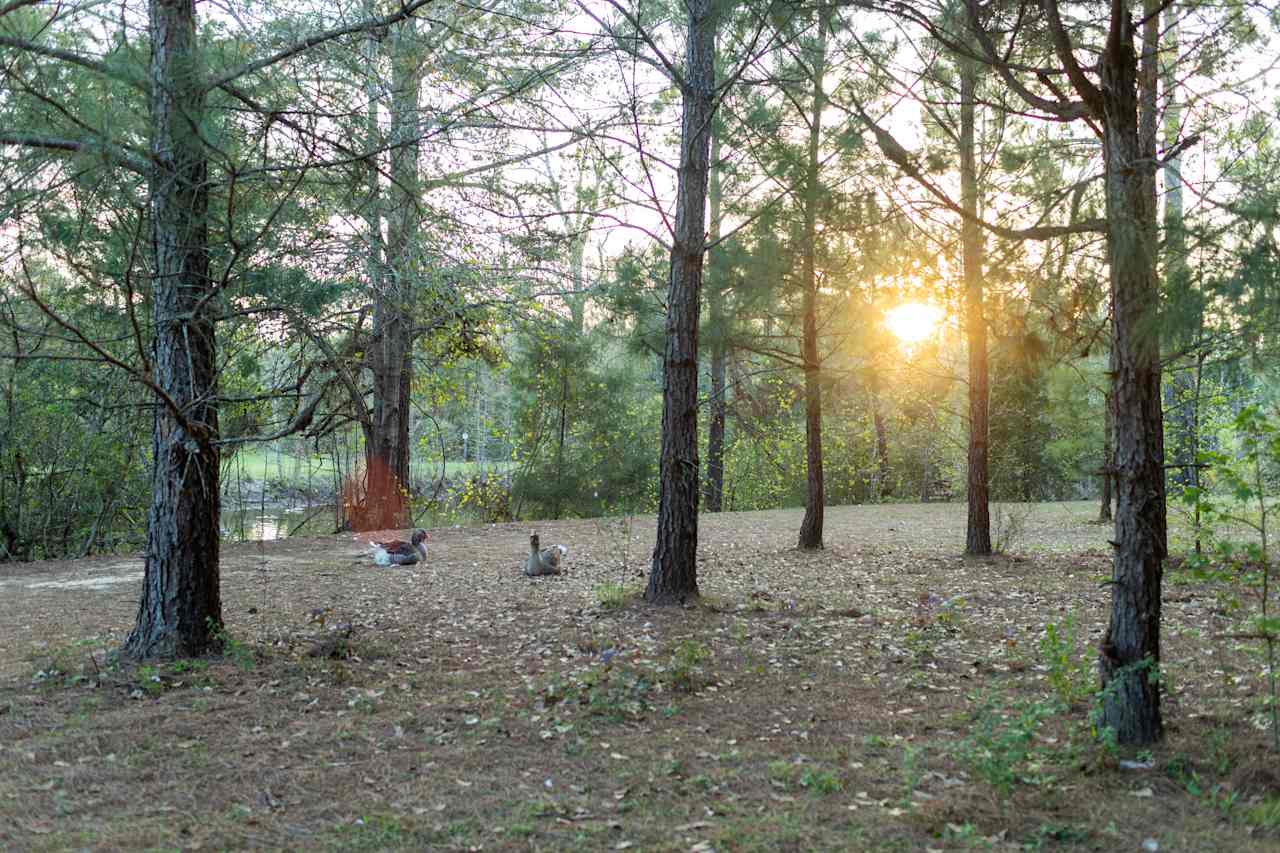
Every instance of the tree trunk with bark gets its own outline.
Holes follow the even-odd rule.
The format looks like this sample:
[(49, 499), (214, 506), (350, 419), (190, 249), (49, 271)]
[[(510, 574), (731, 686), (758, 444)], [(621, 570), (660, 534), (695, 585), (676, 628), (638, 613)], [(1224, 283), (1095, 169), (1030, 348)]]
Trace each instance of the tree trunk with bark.
[[(1054, 98), (1044, 98), (1020, 83), (1010, 57), (1013, 44), (997, 49), (986, 26), (983, 6), (976, 0), (966, 2), (969, 23), (986, 59), (1022, 99), (1067, 121), (1088, 117), (1102, 133), (1113, 327), (1116, 505), (1110, 623), (1101, 645), (1102, 723), (1112, 729), (1120, 743), (1144, 746), (1162, 737), (1158, 679), (1162, 565), (1167, 550), (1165, 506), (1163, 427), (1160, 392), (1159, 290), (1156, 263), (1154, 173), (1157, 166), (1153, 151), (1154, 133), (1141, 117), (1136, 29), (1128, 1), (1112, 0), (1105, 47), (1088, 52), (1089, 62), (1081, 65), (1073, 39), (1078, 35), (1062, 19), (1059, 0), (1038, 0), (1048, 38), (1053, 47), (1057, 66), (1080, 100), (1070, 100), (1054, 89)], [(1144, 2), (1145, 19), (1156, 15), (1156, 0)], [(1147, 48), (1154, 48), (1154, 39), (1147, 36)]]
[(802, 355), (805, 378), (805, 395), (807, 474), (806, 509), (799, 532), (798, 545), (799, 549), (822, 549), (825, 505), (822, 444), (822, 400), (820, 380), (820, 362), (817, 343), (817, 322), (816, 227), (819, 196), (821, 117), (826, 101), (823, 82), (829, 11), (824, 8), (819, 11), (818, 35), (811, 66), (813, 89), (812, 111), (809, 121), (808, 158), (806, 175), (802, 272), (803, 300), (803, 332)]
[(565, 455), (567, 440), (569, 382), (568, 377), (569, 368), (565, 353), (561, 351), (559, 359), (561, 378), (558, 401), (557, 437), (555, 455), (555, 469), (556, 485), (552, 501), (551, 519), (558, 519), (562, 516), (564, 498), (566, 494), (565, 481)]
[(725, 343), (720, 339), (712, 343), (709, 370), (710, 390), (710, 418), (708, 436), (708, 460), (705, 487), (705, 509), (709, 512), (721, 512), (723, 504), (724, 480), (724, 459), (726, 440), (727, 405), (726, 400), (726, 372), (727, 356)]
[(215, 284), (210, 278), (207, 156), (201, 137), (204, 102), (197, 45), (194, 0), (153, 0), (150, 5), (151, 178), (150, 189), (154, 336), (151, 379), (164, 396), (156, 405), (153, 430), (152, 502), (149, 512), (143, 589), (135, 626), (125, 643), (124, 652), (137, 659), (199, 656), (219, 649), (221, 629), (218, 423), (216, 396)]
[[(1172, 377), (1170, 392), (1173, 406), (1171, 412), (1175, 425), (1171, 454), (1177, 467), (1176, 480), (1183, 488), (1199, 486), (1199, 470), (1196, 466), (1199, 443), (1200, 405), (1200, 380), (1206, 355), (1203, 339), (1203, 311), (1197, 309), (1188, 343), (1191, 356)], [(1191, 288), (1191, 272), (1188, 265), (1180, 155), (1174, 152), (1163, 161), (1164, 196), (1165, 206), (1163, 211), (1165, 274), (1168, 292), (1182, 296)], [(1178, 22), (1173, 6), (1165, 9), (1165, 24), (1162, 55), (1166, 58), (1160, 72), (1166, 92), (1163, 128), (1165, 149), (1175, 150), (1182, 124), (1182, 111), (1174, 91), (1177, 84), (1176, 59), (1180, 44)], [(1201, 544), (1197, 536), (1197, 553)]]
[(961, 207), (974, 218), (962, 219), (961, 235), (965, 289), (965, 316), (968, 351), (969, 411), (966, 554), (984, 556), (992, 554), (989, 500), (988, 440), (989, 432), (989, 386), (987, 340), (983, 286), (983, 238), (976, 220), (979, 208), (975, 134), (976, 92), (978, 80), (978, 67), (975, 61), (962, 57), (960, 61), (960, 142)]
[[(411, 452), (409, 426), (411, 405), (414, 280), (419, 216), (418, 177), (419, 131), (418, 114), (421, 82), (414, 19), (397, 24), (387, 40), (391, 69), (389, 182), (385, 189), (385, 204), (377, 202), (374, 207), (378, 229), (385, 211), (386, 227), (385, 259), (374, 292), (373, 342), (370, 363), (373, 380), (372, 418), (366, 433), (367, 501), (359, 529), (403, 528), (410, 525), (409, 493)], [(376, 198), (381, 200), (384, 195), (376, 170), (371, 179)], [(380, 234), (372, 238), (376, 247)]]
[(877, 487), (876, 492), (878, 499), (883, 500), (892, 496), (891, 472), (889, 458), (887, 430), (884, 417), (881, 411), (878, 397), (873, 395), (871, 401), (873, 410), (872, 414), (876, 445), (877, 473)]
[[(877, 500), (884, 500), (892, 496), (893, 490), (888, 444), (887, 428), (881, 401), (881, 378), (879, 372), (873, 369), (869, 372), (868, 391), (875, 441), (876, 466), (874, 494)], [(874, 275), (881, 251), (881, 232), (883, 221), (874, 193), (868, 193), (864, 200), (865, 211), (863, 215), (867, 231), (867, 242), (864, 252), (864, 267), (868, 280), (868, 305), (875, 305)]]
[[(712, 270), (715, 277), (711, 282), (708, 295), (709, 323), (713, 332), (709, 369), (710, 393), (706, 476), (704, 486), (704, 506), (707, 512), (721, 512), (723, 499), (724, 461), (727, 405), (725, 399), (727, 335), (723, 304), (726, 283), (723, 279), (724, 271), (712, 263)], [(710, 206), (709, 239), (714, 246), (721, 237), (722, 197), (719, 132), (713, 126), (710, 153), (711, 169), (709, 195)], [(713, 247), (711, 254), (713, 259), (719, 251)]]
[(1101, 471), (1101, 488), (1099, 521), (1104, 523), (1113, 521), (1112, 507), (1113, 503), (1114, 466), (1115, 400), (1114, 390), (1115, 365), (1114, 340), (1109, 352), (1109, 364), (1107, 376), (1107, 390), (1104, 396), (1104, 441)]
[(680, 603), (698, 596), (696, 569), (699, 485), (697, 417), (698, 397), (698, 330), (705, 243), (705, 226), (711, 126), (714, 113), (715, 79), (715, 3), (710, 0), (688, 0), (689, 23), (682, 84), (683, 112), (675, 229), (671, 255), (667, 308), (658, 522), (655, 548), (645, 598), (656, 605)]
[(1166, 531), (1163, 434), (1160, 389), (1160, 354), (1157, 315), (1159, 292), (1156, 267), (1154, 195), (1151, 191), (1155, 163), (1145, 148), (1139, 120), (1138, 59), (1135, 49), (1135, 26), (1125, 3), (1113, 0), (1109, 39), (1099, 61), (1099, 91), (1104, 130), (1105, 184), (1108, 202), (1110, 271), (1114, 327), (1117, 502), (1115, 524), (1111, 619), (1101, 647), (1100, 666), (1103, 690), (1102, 723), (1114, 730), (1120, 744), (1150, 744), (1163, 736), (1159, 681), (1162, 562), (1166, 554)]

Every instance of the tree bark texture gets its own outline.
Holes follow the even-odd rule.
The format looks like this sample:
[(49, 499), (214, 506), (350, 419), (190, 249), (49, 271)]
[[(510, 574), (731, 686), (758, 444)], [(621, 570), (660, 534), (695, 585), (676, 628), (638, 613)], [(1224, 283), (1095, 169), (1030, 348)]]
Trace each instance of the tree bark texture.
[(715, 78), (715, 4), (710, 0), (687, 0), (689, 16), (684, 73), (681, 145), (675, 220), (668, 289), (658, 519), (656, 543), (645, 598), (655, 604), (677, 604), (698, 596), (696, 569), (699, 485), (697, 417), (698, 395), (698, 329), (705, 244), (705, 226), (711, 127), (714, 110)]
[(1115, 396), (1114, 392), (1116, 363), (1113, 339), (1109, 352), (1109, 363), (1107, 375), (1107, 389), (1104, 396), (1104, 439), (1101, 472), (1101, 488), (1099, 522), (1113, 522), (1112, 506), (1114, 501), (1113, 486), (1115, 480), (1114, 471)]
[(978, 67), (975, 61), (961, 57), (960, 62), (960, 142), (961, 207), (975, 219), (964, 218), (961, 225), (961, 235), (965, 292), (965, 318), (968, 349), (969, 417), (967, 488), (967, 526), (965, 554), (986, 556), (992, 553), (989, 501), (989, 388), (987, 334), (984, 306), (983, 275), (984, 244), (976, 218), (978, 214), (978, 188), (975, 135), (976, 91), (978, 79)]
[[(888, 444), (888, 431), (881, 401), (882, 381), (880, 373), (874, 369), (869, 371), (867, 380), (868, 402), (871, 412), (875, 443), (876, 466), (872, 494), (876, 500), (884, 500), (892, 496), (893, 490)], [(881, 231), (883, 227), (882, 217), (874, 193), (869, 192), (858, 202), (859, 208), (864, 211), (860, 216), (866, 230), (866, 242), (863, 254), (863, 267), (866, 280), (868, 306), (874, 306), (875, 300), (874, 271), (881, 255)]]
[[(420, 80), (414, 19), (410, 18), (396, 25), (393, 35), (387, 39), (392, 72), (390, 107), (390, 180), (385, 189), (385, 204), (374, 204), (379, 230), (384, 209), (386, 218), (385, 260), (374, 291), (373, 344), (370, 363), (373, 380), (372, 422), (366, 435), (366, 504), (358, 530), (409, 527), (410, 442), (409, 423), (411, 403), (414, 282), (419, 259), (416, 255), (419, 216), (418, 179)], [(372, 180), (377, 198), (384, 196), (376, 172)]]
[(204, 110), (197, 52), (194, 0), (153, 0), (150, 5), (151, 178), (150, 192), (153, 262), (153, 340), (152, 380), (167, 398), (156, 406), (153, 429), (152, 501), (149, 512), (143, 591), (134, 628), (124, 646), (125, 653), (138, 659), (198, 656), (218, 649), (221, 628), (219, 560), (219, 462), (216, 396), (215, 283), (209, 278), (208, 159), (200, 136)]
[(879, 500), (884, 500), (892, 496), (891, 472), (889, 459), (887, 430), (884, 417), (881, 411), (879, 397), (873, 394), (871, 398), (873, 425), (875, 434), (877, 467), (876, 479), (877, 483), (876, 494)]
[[(725, 438), (727, 410), (725, 392), (726, 388), (727, 332), (723, 306), (726, 283), (723, 279), (724, 270), (713, 263), (712, 272), (716, 278), (711, 281), (708, 296), (709, 320), (713, 335), (710, 348), (709, 380), (710, 386), (707, 462), (704, 489), (704, 506), (707, 512), (721, 512), (723, 499)], [(709, 238), (713, 245), (718, 242), (721, 233), (722, 201), (720, 154), (720, 135), (713, 125), (710, 147), (710, 176), (709, 199), (710, 205)], [(711, 254), (714, 258), (719, 250), (712, 248)]]
[(1115, 365), (1115, 464), (1117, 479), (1111, 619), (1101, 647), (1100, 667), (1104, 691), (1102, 719), (1122, 744), (1145, 745), (1161, 738), (1160, 688), (1155, 669), (1159, 666), (1162, 562), (1166, 554), (1166, 511), (1157, 311), (1159, 295), (1155, 250), (1155, 206), (1151, 178), (1156, 166), (1145, 147), (1139, 121), (1138, 58), (1135, 49), (1135, 27), (1126, 5), (1114, 0), (1108, 41), (1099, 63), (1101, 103), (1104, 129), (1105, 184), (1108, 201)]
[(820, 365), (817, 341), (817, 303), (818, 287), (816, 271), (817, 214), (820, 190), (819, 181), (820, 165), (821, 117), (826, 102), (823, 81), (829, 11), (824, 8), (819, 11), (818, 35), (811, 65), (813, 92), (812, 112), (810, 117), (805, 195), (802, 273), (803, 295), (803, 331), (802, 354), (805, 378), (807, 477), (806, 508), (798, 536), (798, 548), (803, 549), (822, 549), (825, 505), (822, 444), (822, 403)]
[(563, 353), (559, 359), (561, 380), (558, 398), (558, 412), (557, 439), (555, 455), (555, 468), (556, 486), (552, 501), (551, 518), (558, 519), (562, 516), (562, 503), (566, 494), (565, 481), (565, 454), (567, 439), (569, 385), (568, 380), (569, 366)]
[(710, 419), (708, 433), (708, 459), (705, 489), (705, 507), (708, 512), (721, 512), (723, 504), (724, 478), (724, 459), (726, 440), (727, 407), (726, 400), (726, 379), (727, 349), (723, 340), (718, 340), (712, 343), (709, 368), (710, 391)]
[[(1199, 447), (1200, 399), (1200, 380), (1206, 352), (1203, 343), (1203, 312), (1197, 310), (1189, 344), (1193, 352), (1194, 368), (1188, 362), (1173, 374), (1171, 384), (1172, 408), (1170, 412), (1175, 425), (1171, 451), (1174, 463), (1178, 466), (1176, 480), (1183, 487), (1199, 487), (1199, 470), (1195, 465)], [(1164, 233), (1163, 251), (1165, 280), (1168, 292), (1183, 295), (1191, 288), (1191, 272), (1188, 265), (1180, 155), (1174, 154), (1163, 161), (1164, 205), (1163, 217)], [(1163, 144), (1166, 149), (1175, 149), (1181, 130), (1182, 110), (1175, 94), (1177, 83), (1176, 59), (1180, 44), (1178, 22), (1174, 7), (1170, 6), (1164, 12), (1164, 61), (1160, 74), (1166, 91), (1163, 127)]]

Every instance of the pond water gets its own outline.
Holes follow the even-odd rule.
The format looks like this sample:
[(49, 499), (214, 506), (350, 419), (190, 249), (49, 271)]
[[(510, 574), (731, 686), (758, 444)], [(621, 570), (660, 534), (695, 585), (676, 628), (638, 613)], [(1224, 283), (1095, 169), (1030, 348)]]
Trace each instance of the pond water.
[(314, 535), (333, 534), (335, 525), (334, 506), (303, 507), (257, 507), (234, 509), (225, 507), (221, 514), (222, 537), (224, 541), (235, 542), (280, 539), (293, 535)]
[[(229, 542), (237, 542), (282, 539), (291, 536), (309, 536), (332, 535), (335, 531), (335, 507), (331, 505), (286, 507), (259, 506), (236, 509), (225, 506), (221, 514), (222, 540)], [(485, 524), (486, 520), (476, 513), (463, 511), (433, 512), (416, 513), (415, 526), (429, 528), (459, 525)]]

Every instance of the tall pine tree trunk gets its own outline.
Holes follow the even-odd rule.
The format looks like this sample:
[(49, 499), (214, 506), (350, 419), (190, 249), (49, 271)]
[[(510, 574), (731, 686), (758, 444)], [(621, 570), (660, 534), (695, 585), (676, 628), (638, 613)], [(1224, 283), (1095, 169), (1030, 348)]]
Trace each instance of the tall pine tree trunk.
[[(1203, 366), (1208, 354), (1205, 349), (1200, 349), (1196, 354), (1196, 367), (1194, 375), (1194, 385), (1191, 409), (1192, 416), (1191, 431), (1190, 458), (1197, 463), (1192, 465), (1189, 473), (1190, 485), (1198, 490), (1201, 486), (1198, 458), (1200, 443), (1200, 435), (1202, 396)], [(1195, 553), (1199, 556), (1202, 552), (1201, 526), (1202, 522), (1200, 501), (1196, 501), (1193, 523)]]
[(567, 439), (569, 393), (567, 353), (563, 348), (557, 353), (561, 378), (558, 400), (558, 411), (557, 434), (555, 454), (555, 472), (556, 484), (551, 506), (551, 518), (560, 519), (563, 511), (563, 502), (566, 495), (565, 474), (565, 454)]
[(805, 393), (807, 476), (806, 509), (799, 532), (798, 547), (802, 549), (819, 549), (823, 548), (824, 492), (822, 441), (822, 402), (817, 334), (816, 222), (820, 191), (819, 181), (820, 161), (821, 117), (826, 101), (823, 85), (827, 30), (829, 11), (820, 9), (817, 42), (812, 61), (813, 104), (809, 124), (808, 156), (805, 193), (802, 275), (803, 297), (803, 333), (802, 354), (805, 378)]
[[(988, 438), (989, 434), (989, 386), (987, 340), (983, 286), (983, 240), (976, 221), (965, 217), (962, 222), (961, 234), (965, 291), (966, 331), (968, 348), (969, 420), (967, 487), (967, 527), (965, 553), (971, 555), (990, 555), (992, 551), (989, 508)], [(976, 91), (978, 79), (977, 62), (963, 57), (959, 59), (960, 70), (960, 136), (961, 204), (966, 213), (975, 217), (979, 214), (975, 133)]]
[[(725, 400), (727, 333), (723, 304), (726, 285), (723, 266), (713, 262), (720, 250), (713, 248), (710, 253), (713, 259), (711, 267), (713, 277), (708, 292), (709, 322), (712, 333), (709, 373), (710, 387), (710, 418), (708, 430), (707, 467), (704, 488), (704, 505), (707, 512), (721, 512), (723, 496), (725, 438), (727, 406)], [(710, 158), (711, 169), (709, 194), (710, 206), (709, 237), (713, 245), (719, 240), (721, 232), (722, 196), (720, 156), (720, 134), (713, 125)]]
[[(1199, 487), (1199, 470), (1196, 464), (1199, 445), (1200, 401), (1200, 380), (1206, 355), (1203, 339), (1203, 312), (1197, 303), (1189, 343), (1193, 361), (1175, 371), (1170, 382), (1173, 401), (1172, 417), (1175, 427), (1171, 448), (1173, 460), (1178, 467), (1177, 480), (1182, 487)], [(1164, 160), (1163, 167), (1165, 209), (1163, 216), (1166, 290), (1177, 299), (1193, 299), (1191, 273), (1188, 265), (1180, 155), (1174, 152)], [(1160, 73), (1166, 91), (1164, 121), (1164, 147), (1175, 151), (1181, 129), (1182, 113), (1175, 91), (1177, 83), (1176, 59), (1179, 48), (1178, 21), (1174, 6), (1166, 7), (1163, 50), (1164, 64)], [(1197, 536), (1197, 551), (1201, 545)]]
[(125, 653), (137, 658), (197, 656), (216, 649), (221, 627), (219, 559), (219, 463), (216, 394), (216, 348), (213, 299), (215, 284), (209, 278), (208, 189), (207, 156), (200, 137), (204, 106), (197, 52), (194, 0), (153, 0), (150, 5), (151, 180), (150, 199), (153, 252), (153, 309), (154, 331), (152, 378), (167, 398), (156, 406), (153, 429), (152, 503), (149, 511), (143, 591), (134, 628), (125, 644)]
[(1101, 473), (1101, 488), (1099, 521), (1104, 523), (1113, 521), (1112, 507), (1114, 499), (1113, 488), (1115, 478), (1114, 471), (1115, 397), (1114, 390), (1116, 365), (1114, 343), (1113, 339), (1108, 355), (1107, 390), (1104, 396), (1104, 438)]
[(1157, 315), (1159, 292), (1156, 267), (1154, 195), (1151, 182), (1156, 164), (1145, 147), (1139, 120), (1138, 71), (1134, 23), (1125, 3), (1113, 0), (1109, 39), (1099, 61), (1100, 101), (1104, 130), (1104, 150), (1116, 370), (1115, 390), (1117, 498), (1110, 622), (1101, 648), (1100, 667), (1104, 691), (1102, 720), (1123, 744), (1149, 744), (1161, 738), (1160, 686), (1153, 670), (1159, 666), (1162, 562), (1166, 554), (1166, 531), (1163, 434), (1160, 389), (1160, 355)]
[(879, 398), (874, 395), (871, 397), (873, 424), (876, 446), (877, 471), (876, 475), (877, 483), (876, 495), (878, 499), (883, 500), (892, 496), (891, 476), (889, 459), (887, 430), (884, 417), (881, 411)]
[[(397, 25), (385, 42), (389, 47), (391, 69), (390, 130), (390, 180), (385, 189), (385, 204), (375, 205), (375, 213), (385, 211), (387, 230), (383, 274), (375, 296), (373, 327), (373, 394), (372, 421), (367, 437), (366, 458), (368, 507), (363, 527), (367, 529), (403, 528), (409, 525), (410, 446), (409, 423), (411, 406), (414, 273), (419, 215), (418, 180), (420, 72), (418, 66), (415, 22), (411, 17)], [(373, 178), (379, 199), (383, 196), (376, 173)]]
[(658, 522), (655, 548), (645, 598), (655, 604), (681, 603), (698, 595), (696, 571), (699, 483), (697, 419), (698, 393), (698, 329), (705, 244), (705, 226), (711, 126), (714, 112), (715, 78), (715, 3), (711, 0), (687, 0), (689, 18), (683, 84), (682, 127), (674, 238), (671, 253), (667, 309)]
[[(708, 434), (707, 469), (705, 488), (705, 509), (709, 512), (721, 512), (723, 504), (724, 478), (724, 461), (726, 438), (727, 407), (726, 398), (726, 382), (727, 348), (723, 339), (712, 343), (709, 369), (710, 391), (710, 418)], [(720, 302), (721, 297), (713, 297), (713, 301)]]
[[(881, 393), (881, 377), (877, 371), (871, 370), (868, 380), (868, 389), (875, 440), (876, 467), (874, 496), (878, 500), (884, 500), (892, 496), (893, 488), (889, 455), (887, 428), (882, 406)], [(870, 305), (874, 305), (874, 274), (880, 260), (882, 219), (874, 193), (868, 193), (865, 198), (865, 208), (864, 219), (868, 233), (867, 242), (864, 252), (864, 267), (870, 288), (868, 299)]]

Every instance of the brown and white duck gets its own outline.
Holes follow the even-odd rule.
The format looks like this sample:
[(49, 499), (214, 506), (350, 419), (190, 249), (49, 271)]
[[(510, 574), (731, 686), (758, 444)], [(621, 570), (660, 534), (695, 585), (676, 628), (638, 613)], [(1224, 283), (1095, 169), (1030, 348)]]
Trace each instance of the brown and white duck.
[(413, 533), (409, 542), (401, 540), (393, 540), (370, 543), (374, 548), (373, 556), (375, 564), (380, 566), (397, 565), (412, 565), (427, 559), (427, 541), (430, 537), (424, 529), (417, 529)]

